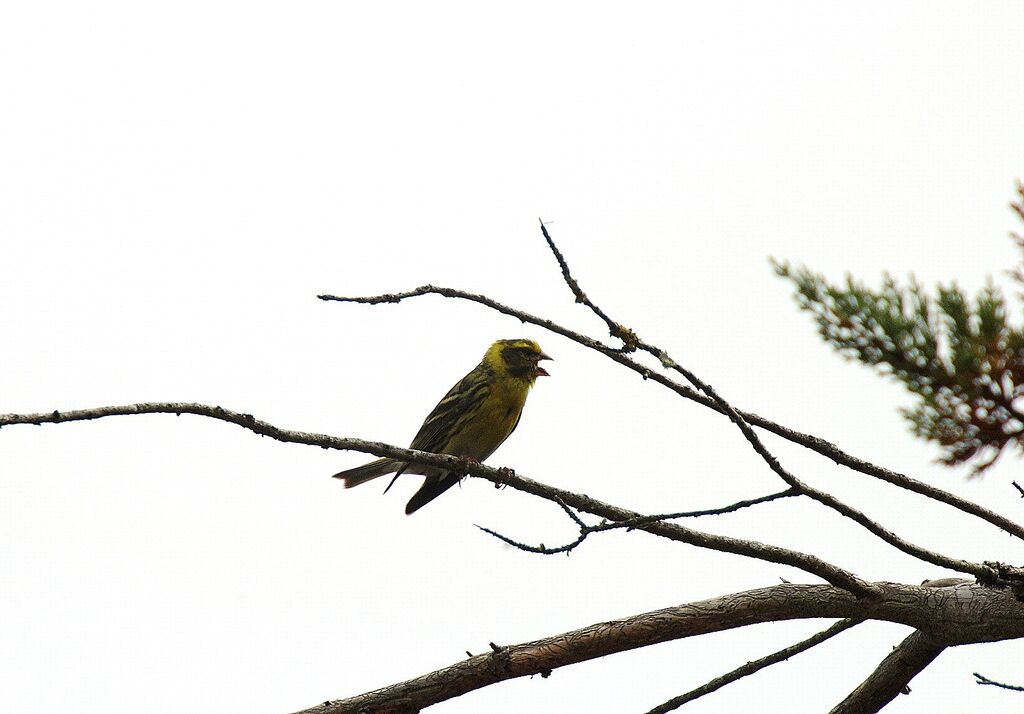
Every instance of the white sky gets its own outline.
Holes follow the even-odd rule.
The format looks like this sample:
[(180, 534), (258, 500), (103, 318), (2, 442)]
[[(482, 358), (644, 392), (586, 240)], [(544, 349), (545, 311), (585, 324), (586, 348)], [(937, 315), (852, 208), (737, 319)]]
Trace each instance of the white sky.
[[(0, 412), (44, 411), (154, 400), (194, 400), (249, 412), (282, 427), (407, 443), (430, 408), (497, 337), (535, 337), (556, 360), (533, 394), (518, 431), (488, 463), (643, 512), (702, 508), (775, 491), (781, 486), (725, 420), (561, 339), (474, 306), (435, 298), (379, 307), (319, 303), (316, 293), (373, 294), (433, 283), (476, 290), (601, 337), (601, 325), (572, 301), (535, 225), (545, 218), (586, 290), (604, 308), (717, 387), (733, 404), (836, 442), (854, 454), (948, 488), (1019, 520), (1022, 507), (1007, 484), (1021, 466), (1010, 457), (979, 483), (934, 465), (935, 448), (912, 441), (895, 408), (909, 402), (899, 388), (830, 353), (767, 264), (767, 255), (802, 261), (837, 278), (848, 269), (873, 282), (883, 270), (976, 287), (1014, 263), (1013, 180), (1024, 172), (1023, 16), (1017, 3), (804, 3), (626, 4), (282, 3), (180, 2), (159, 7), (137, 3), (8, 3), (0, 13), (0, 325), (4, 338)], [(144, 416), (0, 432), (0, 711), (103, 712), (286, 712), (396, 682), (485, 650), (651, 609), (809, 576), (791, 569), (671, 544), (640, 533), (596, 537), (568, 558), (514, 552), (473, 528), (478, 523), (548, 546), (573, 538), (573, 527), (554, 506), (472, 480), (409, 519), (402, 509), (419, 478), (402, 479), (385, 498), (376, 484), (345, 492), (329, 475), (365, 457), (272, 442), (230, 425), (196, 417)], [(488, 688), (437, 707), (437, 712), (639, 712), (826, 626), (800, 621), (681, 641)], [(689, 706), (688, 712), (821, 711), (841, 700), (909, 630), (871, 623)], [(829, 489), (919, 544), (959, 557), (1022, 562), (1021, 545), (948, 509), (921, 503), (771, 437), (766, 442), (797, 476)], [(814, 504), (791, 502), (688, 525), (811, 551), (866, 578), (915, 583), (949, 573), (904, 557)], [(1024, 644), (1008, 643), (948, 650), (891, 709), (904, 713), (1019, 707), (1019, 697), (973, 684), (972, 671), (1020, 683)]]

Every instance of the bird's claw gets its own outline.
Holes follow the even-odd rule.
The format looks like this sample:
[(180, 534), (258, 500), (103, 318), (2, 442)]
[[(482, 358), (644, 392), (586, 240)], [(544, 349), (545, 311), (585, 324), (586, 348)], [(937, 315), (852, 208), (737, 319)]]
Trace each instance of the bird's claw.
[[(515, 472), (512, 468), (508, 467), (499, 467), (497, 470), (503, 478), (511, 478), (516, 476)], [(494, 485), (496, 489), (506, 488), (507, 483), (495, 483)]]
[(473, 457), (467, 456), (458, 456), (459, 466), (459, 470), (466, 473), (471, 465), (475, 465), (477, 466), (481, 464), (480, 460)]

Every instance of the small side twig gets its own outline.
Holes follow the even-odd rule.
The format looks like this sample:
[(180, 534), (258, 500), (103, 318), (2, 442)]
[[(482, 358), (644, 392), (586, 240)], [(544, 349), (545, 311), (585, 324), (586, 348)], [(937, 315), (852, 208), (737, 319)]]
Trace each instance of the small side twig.
[(547, 547), (542, 544), (535, 546), (516, 541), (489, 528), (479, 525), (475, 525), (478, 529), (517, 549), (527, 552), (536, 554), (551, 555), (569, 552), (576, 548), (579, 545), (593, 532), (594, 528), (589, 526), (584, 526), (580, 528), (580, 534), (577, 539), (565, 545), (552, 548)]
[(556, 502), (574, 523), (582, 529), (587, 528), (587, 524), (578, 516), (574, 510), (563, 501), (560, 497), (555, 497)]
[(611, 336), (622, 341), (623, 347), (619, 350), (625, 354), (636, 350), (638, 338), (632, 330), (614, 321), (584, 293), (578, 283), (572, 276), (566, 260), (561, 252), (551, 237), (544, 222), (540, 220), (542, 234), (560, 267), (564, 281), (573, 293), (577, 303), (584, 304), (601, 319), (605, 322)]
[(748, 507), (799, 495), (793, 488), (757, 498), (743, 500), (727, 506), (704, 510), (640, 516), (619, 521), (605, 522), (591, 526), (581, 520), (573, 510), (558, 497), (554, 499), (579, 528), (580, 534), (575, 540), (562, 546), (548, 547), (542, 544), (534, 546), (517, 541), (480, 525), (476, 527), (511, 546), (529, 553), (550, 555), (570, 552), (583, 543), (590, 534), (618, 529), (632, 530), (656, 522), (688, 517), (700, 517), (710, 515), (719, 515), (736, 511)]
[(673, 698), (650, 710), (647, 714), (664, 714), (700, 697), (713, 692), (731, 683), (755, 673), (767, 667), (786, 660), (795, 655), (803, 652), (862, 622), (862, 619), (849, 618), (838, 621), (828, 628), (800, 642), (769, 655), (747, 663), (684, 694)]
[(1024, 686), (1012, 685), (992, 680), (974, 671), (973, 675), (976, 679), (976, 683), (980, 685), (986, 685), (1016, 691), (1024, 691)]

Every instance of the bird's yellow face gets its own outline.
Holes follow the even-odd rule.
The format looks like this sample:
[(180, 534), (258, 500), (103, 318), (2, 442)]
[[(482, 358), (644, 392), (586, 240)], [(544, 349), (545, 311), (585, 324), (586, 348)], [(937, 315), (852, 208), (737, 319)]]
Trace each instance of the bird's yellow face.
[(548, 372), (538, 365), (540, 361), (552, 359), (544, 353), (536, 342), (526, 339), (497, 340), (489, 349), (485, 357), (485, 361), (498, 372), (513, 377), (526, 380), (531, 383), (539, 376), (549, 376)]

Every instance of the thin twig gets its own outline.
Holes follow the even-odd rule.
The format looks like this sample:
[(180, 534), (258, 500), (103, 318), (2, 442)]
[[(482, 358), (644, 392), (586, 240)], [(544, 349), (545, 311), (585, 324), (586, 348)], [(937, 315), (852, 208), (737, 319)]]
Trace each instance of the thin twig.
[(630, 352), (635, 350), (636, 335), (629, 329), (617, 323), (613, 320), (587, 296), (574, 278), (563, 255), (551, 237), (544, 223), (541, 219), (540, 224), (543, 236), (560, 267), (564, 281), (573, 293), (576, 302), (585, 305), (600, 318), (605, 322), (611, 336), (623, 342), (622, 352)]
[(483, 526), (475, 525), (478, 529), (504, 542), (508, 545), (523, 551), (536, 554), (551, 555), (570, 552), (583, 542), (595, 529), (594, 527), (586, 526), (580, 528), (580, 535), (574, 541), (559, 547), (550, 548), (542, 544), (538, 546), (534, 546), (516, 541), (493, 530)]
[(976, 683), (980, 685), (987, 685), (1014, 691), (1024, 691), (1024, 686), (1012, 685), (992, 680), (974, 671), (973, 675), (976, 679)]
[[(317, 446), (322, 448), (355, 451), (463, 472), (558, 503), (613, 521), (643, 517), (639, 513), (607, 504), (587, 496), (555, 488), (521, 476), (506, 468), (494, 468), (451, 456), (406, 449), (383, 443), (304, 432), (284, 430), (252, 416), (218, 407), (192, 403), (155, 402), (48, 413), (0, 415), (0, 427), (18, 424), (41, 424), (88, 420), (114, 416), (162, 413), (180, 415), (186, 413), (226, 421), (279, 441)], [(676, 524), (657, 522), (637, 526), (640, 530), (678, 542), (795, 567), (817, 576), (860, 597), (871, 597), (875, 592), (874, 586), (851, 573), (813, 555), (761, 543), (705, 533)]]
[(745, 508), (799, 495), (797, 490), (790, 488), (769, 495), (748, 499), (744, 499), (727, 506), (708, 509), (661, 514), (647, 516), (616, 524), (617, 527), (633, 528), (644, 523), (662, 520), (669, 520), (683, 518), (693, 518), (714, 515), (721, 515), (738, 511)]
[(621, 521), (607, 522), (591, 526), (580, 520), (570, 508), (559, 500), (559, 504), (580, 529), (580, 535), (572, 542), (558, 547), (534, 546), (520, 542), (482, 526), (475, 527), (516, 548), (530, 553), (550, 555), (565, 553), (573, 550), (584, 542), (590, 534), (619, 529), (632, 530), (646, 524), (680, 518), (718, 515), (734, 512), (744, 508), (799, 495), (794, 489), (787, 490), (756, 498), (743, 500), (728, 506), (704, 510), (641, 516)]
[(719, 411), (727, 415), (737, 426), (755, 451), (768, 465), (777, 474), (793, 488), (806, 492), (808, 488), (781, 466), (777, 458), (769, 452), (741, 415), (707, 383), (700, 379), (692, 372), (682, 367), (661, 348), (645, 342), (629, 328), (625, 328), (612, 319), (586, 296), (576, 279), (572, 276), (566, 260), (549, 233), (546, 226), (541, 221), (541, 231), (561, 270), (563, 278), (576, 297), (576, 301), (587, 306), (608, 325), (611, 335), (623, 341), (625, 352), (639, 349), (657, 358), (665, 368), (675, 370), (695, 387), (713, 400)]
[(664, 714), (700, 697), (715, 691), (733, 682), (757, 672), (767, 667), (786, 660), (795, 655), (803, 652), (862, 622), (862, 619), (843, 619), (824, 630), (798, 643), (756, 660), (747, 663), (685, 694), (673, 698), (650, 710), (647, 714)]
[(573, 509), (572, 509), (559, 498), (557, 498), (556, 502), (574, 523), (581, 528), (586, 528), (587, 524), (577, 515)]

